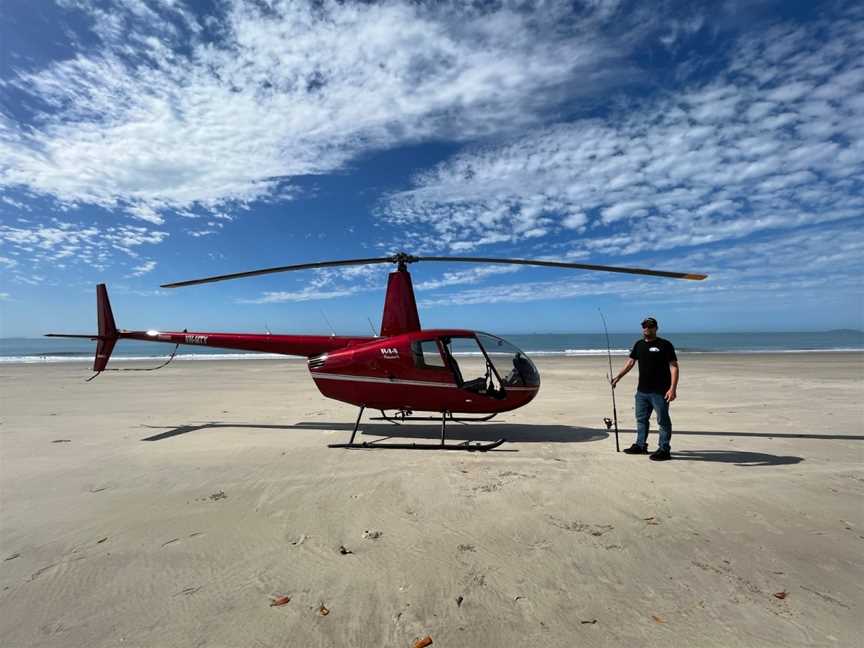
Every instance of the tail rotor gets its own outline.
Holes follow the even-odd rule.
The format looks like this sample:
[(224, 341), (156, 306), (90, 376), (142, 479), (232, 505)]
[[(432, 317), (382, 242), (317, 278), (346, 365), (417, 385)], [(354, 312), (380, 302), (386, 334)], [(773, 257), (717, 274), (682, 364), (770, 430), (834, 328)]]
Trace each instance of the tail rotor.
[(116, 326), (107, 291), (106, 284), (98, 284), (96, 288), (98, 333), (94, 335), (58, 334), (52, 333), (46, 334), (46, 337), (54, 337), (88, 339), (97, 341), (97, 347), (94, 362), (93, 369), (97, 374), (105, 370), (116, 343), (120, 336)]

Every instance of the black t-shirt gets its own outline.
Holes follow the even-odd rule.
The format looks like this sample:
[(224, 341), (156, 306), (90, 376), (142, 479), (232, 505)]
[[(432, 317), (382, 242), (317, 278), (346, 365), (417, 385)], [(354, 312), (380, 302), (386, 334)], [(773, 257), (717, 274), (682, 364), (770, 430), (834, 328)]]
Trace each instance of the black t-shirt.
[(637, 390), (646, 393), (656, 393), (665, 394), (671, 386), (671, 374), (669, 362), (677, 361), (675, 350), (671, 342), (658, 337), (650, 342), (641, 339), (636, 341), (628, 357), (638, 361), (639, 371), (639, 378)]

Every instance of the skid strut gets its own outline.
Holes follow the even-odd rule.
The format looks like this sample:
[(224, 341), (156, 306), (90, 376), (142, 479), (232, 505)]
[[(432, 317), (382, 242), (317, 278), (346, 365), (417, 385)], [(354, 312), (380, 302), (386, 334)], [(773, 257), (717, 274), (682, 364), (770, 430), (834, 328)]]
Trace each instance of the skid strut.
[[(407, 421), (440, 421), (439, 417), (424, 416), (422, 417), (414, 417), (410, 411), (402, 410), (393, 415), (389, 416), (381, 409), (381, 416), (369, 417), (373, 421), (387, 421), (394, 424), (399, 425)], [(445, 412), (446, 419), (451, 422), (465, 423), (476, 422), (485, 422), (490, 420), (497, 416), (497, 412), (481, 417), (457, 417), (453, 416), (452, 412)]]
[[(348, 443), (338, 444), (329, 444), (328, 447), (333, 448), (360, 449), (400, 449), (423, 450), (449, 450), (476, 451), (483, 452), (491, 450), (503, 444), (506, 440), (502, 439), (487, 443), (466, 441), (458, 444), (446, 444), (446, 424), (447, 420), (462, 422), (472, 421), (483, 421), (491, 419), (494, 414), (487, 417), (475, 419), (455, 419), (450, 412), (442, 412), (441, 419), (441, 438), (439, 444), (396, 443), (380, 443), (376, 441), (355, 443), (355, 438), (365, 406), (361, 406), (360, 410)], [(372, 420), (388, 420), (398, 424), (396, 418), (384, 417), (377, 417)], [(438, 418), (424, 417), (412, 420), (439, 420)], [(403, 415), (402, 420), (406, 419)]]

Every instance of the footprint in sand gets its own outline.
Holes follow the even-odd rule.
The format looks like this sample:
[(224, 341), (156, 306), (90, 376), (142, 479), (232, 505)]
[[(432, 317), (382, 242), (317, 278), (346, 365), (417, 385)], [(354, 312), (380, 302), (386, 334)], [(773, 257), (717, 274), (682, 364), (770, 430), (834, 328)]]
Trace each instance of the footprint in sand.
[(553, 516), (549, 516), (549, 520), (552, 525), (565, 530), (574, 532), (583, 533), (596, 537), (600, 537), (614, 529), (614, 526), (606, 524), (591, 524), (578, 521), (567, 521)]

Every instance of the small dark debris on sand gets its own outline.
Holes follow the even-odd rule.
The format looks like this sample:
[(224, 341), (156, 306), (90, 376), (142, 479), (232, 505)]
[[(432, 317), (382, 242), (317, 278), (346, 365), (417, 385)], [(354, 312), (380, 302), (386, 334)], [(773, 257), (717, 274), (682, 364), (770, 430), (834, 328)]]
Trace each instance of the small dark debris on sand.
[(353, 554), (353, 551), (347, 549), (344, 545), (340, 545), (339, 549), (339, 553), (342, 555), (346, 555)]
[(15, 553), (4, 559), (4, 561), (9, 561), (17, 558), (20, 557), (20, 553)]
[(456, 600), (457, 607), (461, 607), (462, 602), (464, 601), (464, 597), (460, 595), (460, 596), (457, 597)]
[(271, 607), (278, 606), (283, 606), (291, 601), (291, 596), (280, 596), (278, 597), (273, 597), (270, 604)]
[(787, 592), (783, 591), (779, 592), (777, 592), (773, 594), (774, 597), (781, 600), (785, 599), (787, 596)]
[(474, 545), (468, 544), (459, 544), (457, 548), (458, 548), (459, 551), (466, 552), (472, 552), (476, 550)]
[(319, 615), (324, 616), (325, 616), (329, 615), (330, 611), (326, 606), (322, 603), (319, 607), (318, 611)]
[(433, 644), (432, 637), (427, 635), (425, 638), (419, 639), (413, 644), (413, 648), (425, 648)]
[(164, 547), (172, 543), (179, 541), (179, 538), (174, 538), (162, 544), (161, 546)]
[(592, 619), (590, 620), (583, 620), (579, 622), (582, 624), (595, 624), (599, 621), (596, 619)]
[(363, 534), (363, 538), (366, 539), (376, 540), (381, 538), (383, 536), (383, 532), (379, 531), (373, 531), (365, 530)]
[(107, 487), (99, 487), (101, 488), (89, 489), (89, 492), (93, 493), (97, 493), (106, 490)]
[(217, 492), (210, 495), (209, 498), (211, 501), (215, 501), (222, 500), (227, 498), (227, 496), (224, 491), (221, 490)]
[(656, 615), (652, 615), (652, 618), (656, 623), (663, 624), (667, 622), (662, 618)]
[(51, 443), (66, 443), (71, 442), (71, 439), (54, 439), (56, 440), (52, 440)]
[(97, 544), (100, 544), (105, 542), (109, 539), (108, 538), (107, 536), (97, 540)]

